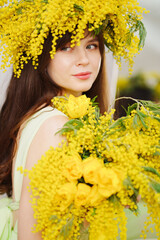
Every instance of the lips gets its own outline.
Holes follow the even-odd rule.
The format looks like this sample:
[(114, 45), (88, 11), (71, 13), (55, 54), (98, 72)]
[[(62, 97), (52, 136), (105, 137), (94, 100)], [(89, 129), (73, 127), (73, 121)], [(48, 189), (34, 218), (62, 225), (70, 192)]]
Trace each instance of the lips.
[(84, 80), (89, 78), (91, 74), (91, 72), (83, 72), (73, 75), (75, 77), (79, 79), (80, 79)]

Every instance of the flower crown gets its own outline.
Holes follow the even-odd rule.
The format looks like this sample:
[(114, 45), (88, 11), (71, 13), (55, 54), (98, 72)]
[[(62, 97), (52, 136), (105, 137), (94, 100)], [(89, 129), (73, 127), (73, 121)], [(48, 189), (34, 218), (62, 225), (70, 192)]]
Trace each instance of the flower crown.
[(56, 43), (57, 39), (62, 37), (67, 31), (72, 34), (71, 41), (72, 46), (79, 43), (84, 36), (86, 27), (96, 35), (102, 32), (104, 38), (105, 44), (113, 53), (118, 62), (120, 62), (121, 57), (129, 61), (131, 67), (133, 63), (133, 57), (143, 46), (146, 33), (143, 23), (141, 22), (142, 14), (145, 10), (139, 6), (137, 0), (87, 0), (15, 0), (9, 0), (9, 5), (5, 6), (6, 0), (1, 0), (0, 7), (0, 52), (3, 52), (3, 63), (1, 67), (2, 69), (9, 65), (9, 61), (13, 66), (13, 70), (17, 77), (19, 77), (23, 68), (25, 63), (27, 63), (31, 58), (33, 66), (37, 67), (38, 63), (38, 56), (42, 53), (44, 42), (50, 31), (53, 37), (52, 48), (50, 55), (53, 60), (56, 49)]

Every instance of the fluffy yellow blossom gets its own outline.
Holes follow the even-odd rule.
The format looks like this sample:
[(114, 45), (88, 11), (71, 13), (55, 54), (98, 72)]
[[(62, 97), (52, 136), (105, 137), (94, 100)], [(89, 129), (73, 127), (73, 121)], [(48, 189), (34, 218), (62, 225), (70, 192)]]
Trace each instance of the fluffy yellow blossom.
[[(60, 38), (67, 32), (71, 32), (71, 46), (77, 45), (84, 36), (86, 27), (91, 32), (93, 31), (96, 35), (101, 31), (104, 37), (106, 46), (111, 50), (118, 62), (122, 56), (132, 64), (133, 62), (132, 58), (138, 51), (140, 49), (146, 34), (144, 27), (141, 21), (143, 12), (146, 10), (141, 8), (137, 0), (124, 1), (110, 0), (86, 0), (82, 1), (76, 0), (68, 0), (64, 1), (60, 0), (10, 0), (8, 6), (4, 5), (7, 1), (1, 0), (0, 7), (0, 51), (3, 51), (3, 68), (10, 63), (13, 64), (14, 73), (19, 77), (24, 66), (30, 59), (36, 69), (38, 65), (38, 58), (41, 54), (43, 50), (43, 44), (48, 35), (51, 34), (53, 38), (50, 55), (53, 59), (56, 51), (56, 41)], [(137, 40), (137, 32), (140, 34)]]
[[(160, 237), (160, 198), (159, 194), (160, 178), (160, 123), (159, 106), (152, 103), (150, 112), (149, 103), (144, 103), (144, 107), (138, 102), (136, 108), (128, 115), (115, 121), (112, 117), (113, 111), (106, 113), (102, 116), (97, 116), (96, 106), (89, 106), (87, 114), (81, 118), (69, 120), (69, 124), (64, 126), (61, 131), (66, 137), (67, 141), (62, 144), (61, 147), (54, 149), (49, 149), (37, 164), (29, 171), (25, 171), (29, 176), (30, 181), (31, 201), (36, 221), (35, 232), (42, 231), (42, 239), (47, 240), (65, 239), (70, 240), (83, 239), (83, 231), (82, 226), (86, 220), (89, 224), (89, 228), (84, 231), (86, 235), (90, 240), (101, 239), (113, 240), (119, 238), (125, 240), (127, 239), (125, 205), (135, 214), (138, 210), (139, 203), (137, 201), (140, 195), (142, 200), (148, 209), (149, 218), (146, 222), (142, 238), (144, 238), (149, 228), (150, 223), (154, 224), (158, 240)], [(62, 98), (58, 97), (53, 100), (54, 107), (66, 113), (67, 98)], [(24, 172), (20, 166), (19, 171)], [(86, 99), (81, 99), (82, 103)], [(155, 107), (156, 113), (153, 112)]]

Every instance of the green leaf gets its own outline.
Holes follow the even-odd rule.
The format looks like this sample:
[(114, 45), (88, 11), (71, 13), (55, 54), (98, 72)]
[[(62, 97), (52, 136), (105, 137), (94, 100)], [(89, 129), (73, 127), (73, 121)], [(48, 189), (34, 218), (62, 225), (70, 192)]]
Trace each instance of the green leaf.
[(109, 201), (110, 201), (114, 204), (119, 203), (119, 198), (114, 194), (109, 197)]
[(156, 116), (153, 116), (153, 118), (160, 122), (160, 118)]
[(124, 178), (123, 185), (126, 186), (128, 189), (130, 187), (134, 192), (135, 195), (138, 196), (139, 192), (133, 185), (130, 177), (128, 176), (125, 180)]
[(159, 178), (160, 176), (160, 174), (155, 168), (149, 167), (144, 166), (143, 169), (148, 172), (150, 172), (157, 175)]
[(143, 119), (144, 118), (148, 117), (148, 115), (142, 112), (137, 109), (137, 111), (140, 115)]
[(137, 31), (139, 35), (139, 42), (138, 49), (143, 48), (143, 47), (145, 43), (146, 35), (147, 33), (143, 23), (139, 20), (133, 16), (131, 15), (129, 15), (129, 18), (128, 25), (130, 25), (130, 29), (127, 35), (127, 42), (130, 46), (131, 42), (131, 40), (133, 36)]
[(78, 132), (76, 131), (83, 127), (84, 124), (82, 123), (81, 119), (72, 119), (70, 120), (66, 123), (64, 124), (63, 128), (56, 132), (57, 135), (59, 133), (64, 134), (65, 132), (74, 131), (74, 135), (75, 134)]
[(103, 29), (103, 25), (99, 25), (99, 27), (94, 29), (94, 31), (95, 35), (99, 35), (100, 33)]
[(117, 128), (115, 127), (121, 126), (125, 126), (124, 122), (124, 118), (125, 119), (128, 117), (123, 117), (118, 119), (108, 128), (110, 129)]
[(152, 182), (150, 183), (152, 187), (156, 192), (156, 193), (160, 193), (160, 183), (156, 182)]
[(160, 115), (160, 103), (156, 103), (152, 101), (148, 101), (140, 100), (140, 101), (143, 105), (143, 106), (147, 108), (151, 111), (154, 113), (152, 114), (159, 115)]
[(100, 110), (97, 106), (95, 109), (95, 119), (98, 121), (101, 114), (100, 115)]
[(90, 215), (93, 216), (96, 214), (96, 208), (93, 208), (93, 213)]
[(80, 12), (84, 12), (84, 10), (82, 6), (75, 4), (74, 5), (75, 10), (79, 11)]
[(97, 106), (99, 104), (96, 102), (95, 101), (97, 97), (96, 95), (95, 97), (91, 99), (92, 105), (93, 106)]
[(60, 233), (62, 236), (63, 234), (64, 239), (67, 239), (69, 235), (73, 225), (73, 222), (74, 218), (70, 218), (72, 219), (69, 219), (65, 225), (61, 228)]
[(61, 220), (62, 219), (59, 219), (56, 215), (52, 215), (50, 218), (51, 221), (59, 223)]
[(137, 109), (136, 113), (138, 116), (143, 126), (147, 129), (148, 127), (145, 122), (144, 118), (148, 116), (144, 114)]
[(72, 18), (73, 16), (74, 15), (70, 13), (68, 14), (67, 15), (68, 18)]
[(138, 125), (138, 115), (136, 113), (133, 119), (133, 126), (135, 129)]
[(158, 151), (157, 151), (152, 155), (156, 156), (160, 156), (160, 152)]
[(146, 29), (145, 28), (143, 23), (139, 20), (137, 22), (139, 31), (139, 35), (140, 39), (138, 47), (139, 49), (144, 47), (146, 37), (147, 33)]
[(132, 183), (131, 179), (129, 176), (123, 181), (123, 185), (127, 187), (127, 188), (131, 188), (133, 190), (134, 194), (131, 196), (130, 197), (130, 198), (136, 205), (137, 207), (138, 208), (133, 210), (129, 209), (132, 211), (136, 213), (137, 215), (139, 212), (139, 210), (137, 202), (137, 198), (139, 194), (139, 190), (135, 188), (133, 184)]
[(81, 157), (83, 160), (89, 157), (90, 155), (90, 151), (85, 149), (84, 147), (83, 149), (83, 153), (80, 153)]
[(22, 8), (18, 8), (16, 11), (18, 15), (22, 14)]

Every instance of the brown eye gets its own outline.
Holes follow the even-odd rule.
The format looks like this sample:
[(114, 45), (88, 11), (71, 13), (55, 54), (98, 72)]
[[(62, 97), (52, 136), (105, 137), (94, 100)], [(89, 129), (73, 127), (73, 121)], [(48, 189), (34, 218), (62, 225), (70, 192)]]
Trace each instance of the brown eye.
[(96, 49), (98, 46), (98, 44), (89, 44), (89, 46), (88, 44), (86, 48), (89, 49)]

